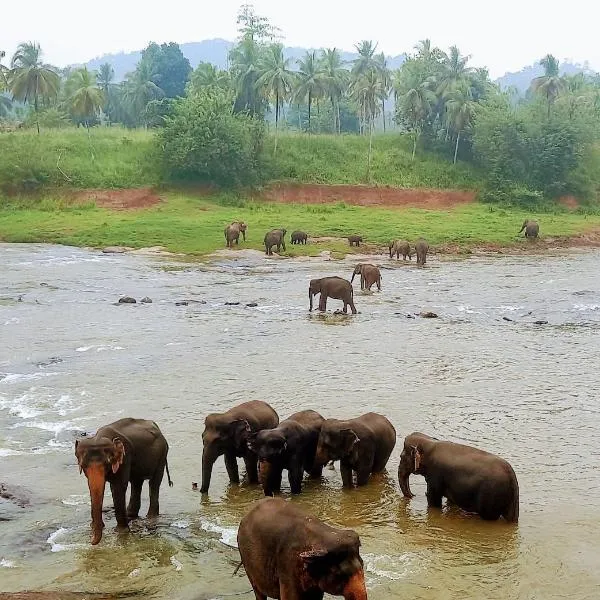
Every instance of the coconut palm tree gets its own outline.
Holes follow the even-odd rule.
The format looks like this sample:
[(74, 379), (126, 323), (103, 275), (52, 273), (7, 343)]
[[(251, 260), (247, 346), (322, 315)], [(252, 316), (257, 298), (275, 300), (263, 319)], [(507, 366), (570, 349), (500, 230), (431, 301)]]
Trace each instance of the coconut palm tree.
[(341, 126), (340, 119), (340, 110), (339, 105), (349, 82), (349, 72), (344, 66), (341, 54), (337, 48), (321, 50), (320, 65), (325, 92), (331, 102), (333, 117), (333, 132), (340, 133)]
[(372, 70), (377, 70), (380, 65), (375, 55), (377, 48), (377, 44), (369, 40), (364, 40), (354, 46), (359, 56), (353, 61), (352, 72), (353, 76), (356, 80), (359, 76), (363, 75)]
[(148, 63), (140, 62), (134, 72), (128, 76), (124, 90), (123, 99), (129, 106), (133, 110), (136, 120), (145, 122), (144, 112), (149, 102), (153, 100), (159, 100), (165, 96), (164, 92), (152, 79), (152, 74)]
[(569, 120), (572, 120), (578, 107), (582, 106), (590, 101), (588, 82), (584, 73), (578, 73), (574, 75), (567, 75), (563, 76), (563, 85), (566, 96)]
[(415, 157), (417, 144), (425, 122), (430, 113), (432, 107), (436, 101), (436, 96), (429, 86), (429, 82), (423, 82), (422, 84), (408, 90), (400, 99), (401, 110), (406, 117), (410, 127), (413, 131), (413, 142), (412, 161)]
[(103, 63), (100, 67), (97, 73), (96, 78), (97, 85), (102, 92), (104, 101), (102, 108), (103, 112), (108, 116), (109, 124), (112, 119), (113, 105), (115, 101), (116, 85), (114, 82), (115, 75), (113, 67), (108, 63)]
[(8, 82), (8, 78), (9, 70), (6, 66), (2, 64), (2, 61), (5, 57), (5, 51), (0, 50), (0, 92), (4, 91), (9, 88)]
[(212, 64), (205, 62), (201, 62), (198, 66), (192, 73), (190, 79), (190, 86), (192, 90), (197, 90), (208, 87), (215, 87), (226, 91), (231, 88), (231, 79), (228, 71), (224, 71), (219, 69)]
[(375, 56), (377, 73), (381, 81), (381, 93), (380, 97), (382, 109), (383, 132), (386, 132), (385, 108), (385, 102), (389, 96), (392, 86), (392, 74), (387, 65), (387, 60), (383, 52)]
[(280, 112), (283, 105), (291, 96), (293, 89), (295, 79), (295, 75), (290, 69), (290, 59), (286, 59), (283, 54), (283, 46), (280, 42), (269, 45), (261, 63), (261, 74), (257, 81), (257, 86), (262, 90), (265, 97), (273, 101), (275, 108), (275, 144), (274, 151), (276, 154), (277, 146), (277, 137)]
[(549, 54), (540, 60), (540, 64), (544, 69), (544, 75), (535, 78), (532, 82), (530, 88), (533, 92), (544, 97), (547, 103), (547, 115), (549, 120), (551, 113), (551, 108), (558, 97), (564, 88), (564, 83), (559, 74), (559, 61), (553, 55)]
[(10, 79), (10, 87), (13, 98), (26, 103), (33, 105), (36, 116), (37, 131), (39, 135), (39, 102), (46, 103), (56, 98), (60, 88), (60, 76), (53, 68), (42, 62), (42, 52), (39, 44), (31, 42), (19, 44), (11, 62), (12, 69)]
[(253, 116), (263, 116), (265, 108), (265, 102), (257, 85), (257, 81), (261, 74), (260, 69), (262, 58), (262, 47), (251, 37), (244, 37), (232, 50), (230, 54), (231, 71), (236, 93), (234, 108), (235, 112), (247, 112)]
[(461, 56), (459, 49), (455, 46), (451, 46), (448, 54), (444, 55), (442, 61), (442, 73), (438, 76), (436, 93), (441, 97), (450, 92), (461, 85), (464, 80), (474, 71), (471, 68), (466, 66), (471, 56)]
[(89, 119), (94, 117), (98, 114), (104, 103), (105, 99), (103, 92), (96, 84), (97, 77), (95, 73), (88, 70), (86, 66), (73, 72), (69, 79), (70, 87), (72, 92), (68, 100), (72, 113), (77, 116), (83, 119), (86, 127), (89, 127)]
[(459, 145), (461, 139), (461, 135), (471, 126), (476, 108), (476, 103), (473, 99), (471, 89), (467, 83), (463, 83), (448, 93), (446, 101), (447, 121), (449, 128), (456, 135), (456, 139), (453, 163), (456, 164)]
[(315, 51), (307, 51), (303, 59), (297, 61), (298, 66), (297, 85), (295, 96), (297, 103), (307, 100), (308, 112), (308, 119), (307, 130), (311, 132), (311, 110), (313, 101), (317, 100), (323, 96), (325, 92), (325, 81)]

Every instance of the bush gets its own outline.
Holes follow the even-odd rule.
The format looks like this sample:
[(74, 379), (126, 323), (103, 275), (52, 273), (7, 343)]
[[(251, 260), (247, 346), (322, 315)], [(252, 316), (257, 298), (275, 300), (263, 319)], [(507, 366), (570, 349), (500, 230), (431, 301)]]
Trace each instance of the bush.
[(158, 149), (166, 179), (204, 182), (226, 187), (255, 184), (260, 180), (262, 148), (265, 128), (262, 123), (246, 115), (232, 113), (231, 99), (227, 93), (215, 88), (205, 88), (192, 96), (177, 100), (173, 108), (173, 116), (165, 118), (165, 126), (157, 136)]

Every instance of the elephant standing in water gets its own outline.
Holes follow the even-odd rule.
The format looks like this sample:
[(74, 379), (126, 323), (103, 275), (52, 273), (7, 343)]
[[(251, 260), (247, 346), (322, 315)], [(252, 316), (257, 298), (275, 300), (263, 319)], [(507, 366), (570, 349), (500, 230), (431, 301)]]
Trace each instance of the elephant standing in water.
[(407, 498), (413, 497), (409, 484), (409, 478), (412, 473), (423, 475), (427, 484), (427, 506), (441, 508), (443, 496), (467, 512), (478, 513), (484, 520), (496, 520), (502, 515), (508, 522), (517, 522), (519, 517), (519, 488), (516, 476), (510, 464), (503, 459), (487, 452), (468, 446), (446, 441), (441, 441), (416, 431), (405, 438), (398, 473), (399, 482), (403, 495)]
[(397, 259), (399, 259), (401, 253), (405, 261), (407, 257), (412, 261), (412, 254), (410, 245), (408, 241), (404, 240), (396, 240), (389, 243), (389, 248), (390, 260), (395, 254)]
[(358, 264), (355, 268), (351, 280), (351, 284), (356, 274), (360, 274), (361, 290), (365, 289), (370, 291), (371, 287), (375, 284), (377, 284), (378, 291), (381, 291), (381, 274), (379, 269), (377, 266), (370, 264)]
[(325, 311), (328, 297), (339, 299), (344, 302), (343, 312), (347, 314), (347, 308), (349, 305), (353, 314), (358, 314), (353, 301), (353, 290), (351, 282), (339, 277), (336, 276), (310, 280), (309, 288), (309, 311), (313, 310), (313, 296), (320, 293), (319, 308), (320, 311)]
[(210, 484), (213, 466), (219, 456), (225, 455), (225, 463), (230, 482), (235, 484), (239, 484), (239, 477), (237, 457), (242, 457), (245, 462), (249, 483), (258, 483), (257, 457), (255, 453), (248, 448), (248, 437), (250, 433), (278, 426), (279, 418), (277, 414), (267, 403), (256, 400), (243, 403), (224, 413), (217, 413), (209, 414), (205, 420), (205, 428), (202, 434), (203, 445), (201, 493), (208, 493)]
[(359, 553), (360, 541), (355, 531), (334, 528), (306, 513), (293, 504), (280, 498), (265, 498), (256, 502), (240, 523), (237, 538), (241, 560), (257, 600), (276, 598), (283, 600), (322, 600), (325, 593), (335, 596), (342, 596), (347, 600), (367, 600), (362, 558)]
[(272, 248), (273, 246), (277, 246), (277, 252), (279, 253), (282, 246), (284, 252), (286, 251), (285, 238), (286, 233), (286, 229), (277, 229), (269, 232), (265, 235), (264, 242), (265, 247), (267, 255), (273, 255)]
[(537, 238), (539, 234), (539, 225), (537, 221), (533, 220), (526, 219), (523, 223), (519, 233), (525, 231), (525, 238)]
[[(95, 545), (100, 542), (104, 525), (102, 511), (104, 492), (106, 481), (110, 483), (118, 530), (128, 530), (128, 520), (137, 518), (141, 502), (141, 491), (144, 480), (149, 480), (150, 502), (147, 517), (156, 517), (159, 513), (159, 490), (166, 468), (169, 486), (172, 486), (167, 461), (168, 443), (155, 422), (140, 419), (125, 418), (100, 428), (94, 436), (78, 439), (75, 443), (75, 451), (80, 471), (84, 472), (87, 478), (91, 501), (92, 535), (91, 543)], [(126, 490), (131, 482), (131, 494), (129, 503), (126, 510)]]
[(417, 266), (423, 266), (426, 264), (426, 260), (427, 254), (429, 250), (429, 245), (427, 241), (423, 238), (419, 238), (415, 244), (415, 247), (417, 259)]

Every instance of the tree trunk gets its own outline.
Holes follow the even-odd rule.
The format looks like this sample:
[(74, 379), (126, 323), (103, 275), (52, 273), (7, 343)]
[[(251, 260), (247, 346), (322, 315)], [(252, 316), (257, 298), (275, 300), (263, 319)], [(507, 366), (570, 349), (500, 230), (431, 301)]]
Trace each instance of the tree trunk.
[(308, 133), (312, 132), (311, 131), (311, 113), (312, 97), (312, 93), (313, 92), (309, 91), (308, 96)]
[(368, 159), (367, 172), (367, 182), (371, 181), (370, 180), (371, 167), (372, 153), (372, 144), (374, 124), (374, 118), (372, 115), (370, 121), (369, 145)]
[(382, 99), (382, 109), (383, 127), (383, 131), (385, 134), (386, 130), (385, 109), (385, 99)]
[(337, 132), (337, 117), (335, 105), (335, 100), (333, 96), (330, 97), (332, 107), (333, 125), (333, 133), (336, 134)]
[(38, 136), (40, 133), (39, 121), (38, 102), (38, 98), (37, 93), (35, 93), (34, 98), (34, 108), (36, 115), (36, 122)]
[(412, 157), (412, 161), (414, 161), (416, 152), (417, 141), (418, 139), (418, 134), (416, 130), (415, 130), (413, 142), (413, 148)]
[(460, 137), (460, 132), (459, 130), (457, 137), (454, 155), (454, 159), (453, 163), (456, 164), (457, 160), (457, 154), (459, 145)]
[(337, 106), (337, 114), (338, 130), (338, 134), (341, 134), (341, 119), (339, 103), (338, 101)]
[(278, 136), (278, 132), (279, 110), (280, 106), (279, 99), (279, 95), (277, 90), (276, 95), (276, 108), (275, 112), (276, 122), (274, 149), (274, 155), (276, 155), (277, 150)]

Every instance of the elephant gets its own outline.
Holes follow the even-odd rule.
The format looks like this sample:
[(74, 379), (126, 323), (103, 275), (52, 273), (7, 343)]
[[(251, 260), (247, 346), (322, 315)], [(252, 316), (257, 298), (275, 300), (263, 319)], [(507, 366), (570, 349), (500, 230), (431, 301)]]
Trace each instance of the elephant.
[(353, 484), (353, 470), (357, 475), (357, 486), (367, 485), (371, 473), (383, 472), (396, 443), (396, 432), (394, 427), (387, 418), (379, 414), (371, 412), (354, 419), (347, 420), (327, 419), (323, 422), (318, 442), (315, 465), (324, 465), (331, 460), (340, 460), (340, 469), (344, 488), (351, 488)]
[(205, 428), (202, 434), (203, 445), (201, 493), (206, 494), (209, 489), (213, 466), (219, 456), (224, 455), (226, 468), (231, 483), (238, 484), (239, 480), (237, 457), (242, 457), (245, 464), (249, 483), (258, 483), (257, 456), (248, 447), (248, 435), (253, 432), (276, 427), (279, 423), (279, 417), (273, 408), (263, 401), (254, 400), (237, 405), (224, 413), (213, 413), (208, 415), (205, 420)]
[(377, 284), (378, 291), (381, 291), (381, 274), (379, 269), (377, 266), (370, 264), (358, 264), (355, 268), (351, 280), (351, 284), (356, 274), (360, 274), (361, 278), (361, 290), (365, 289), (370, 291), (371, 287), (375, 284)]
[(417, 240), (415, 244), (415, 248), (417, 259), (417, 266), (425, 266), (427, 254), (429, 250), (429, 243), (422, 237)]
[(467, 512), (477, 513), (485, 520), (497, 520), (501, 515), (509, 522), (518, 522), (519, 512), (519, 488), (516, 476), (510, 464), (502, 458), (476, 448), (447, 441), (443, 441), (415, 431), (405, 438), (398, 471), (398, 477), (401, 490), (406, 499), (413, 497), (409, 484), (409, 478), (412, 473), (423, 475), (427, 485), (427, 499), (429, 507), (441, 508), (443, 496)]
[(242, 234), (244, 242), (246, 241), (246, 235), (247, 225), (243, 222), (237, 222), (235, 221), (225, 227), (224, 233), (227, 245), (228, 248), (232, 248), (234, 240), (238, 246), (240, 233)]
[(294, 244), (306, 244), (308, 236), (305, 232), (301, 231), (294, 231), (291, 235), (291, 243)]
[(359, 553), (360, 539), (355, 531), (333, 528), (317, 518), (306, 513), (294, 504), (279, 498), (263, 498), (257, 502), (242, 519), (239, 528), (237, 538), (241, 560), (257, 600), (272, 598), (284, 600), (323, 600), (325, 593), (335, 596), (342, 596), (347, 600), (367, 600), (362, 558)]
[(412, 254), (410, 245), (408, 241), (404, 240), (396, 240), (389, 243), (389, 248), (390, 260), (395, 254), (397, 259), (399, 259), (401, 253), (405, 261), (407, 257), (412, 261)]
[(323, 466), (315, 467), (314, 460), (323, 417), (314, 410), (305, 410), (293, 414), (274, 428), (249, 434), (248, 446), (258, 457), (264, 493), (268, 497), (281, 490), (282, 469), (287, 469), (292, 495), (301, 493), (303, 472), (305, 471), (313, 478), (321, 478)]
[[(137, 518), (140, 509), (142, 484), (145, 480), (149, 480), (150, 503), (147, 518), (157, 517), (159, 513), (159, 489), (166, 469), (169, 486), (173, 485), (170, 477), (167, 460), (168, 443), (155, 422), (141, 419), (125, 418), (99, 428), (94, 436), (77, 439), (75, 443), (75, 450), (80, 472), (84, 472), (88, 481), (91, 502), (92, 534), (91, 545), (100, 543), (104, 526), (102, 515), (103, 498), (106, 480), (110, 484), (118, 530), (124, 531), (128, 530), (128, 521)], [(131, 482), (131, 493), (129, 503), (126, 510), (126, 490)]]
[(363, 238), (361, 236), (357, 235), (351, 235), (347, 237), (350, 246), (360, 246), (360, 243), (363, 242)]
[(286, 251), (285, 238), (286, 233), (286, 229), (277, 229), (271, 231), (266, 234), (264, 239), (264, 243), (266, 250), (266, 255), (273, 255), (272, 248), (273, 246), (277, 246), (277, 251), (279, 254), (281, 246), (285, 252)]
[(537, 238), (539, 234), (539, 226), (538, 222), (534, 220), (526, 219), (523, 223), (519, 233), (525, 231), (525, 238)]
[(313, 296), (320, 293), (319, 308), (320, 311), (325, 311), (328, 297), (339, 299), (344, 302), (343, 312), (347, 314), (347, 308), (349, 305), (353, 315), (357, 313), (353, 300), (353, 288), (351, 282), (339, 277), (335, 276), (311, 280), (309, 286), (309, 311), (313, 310)]

